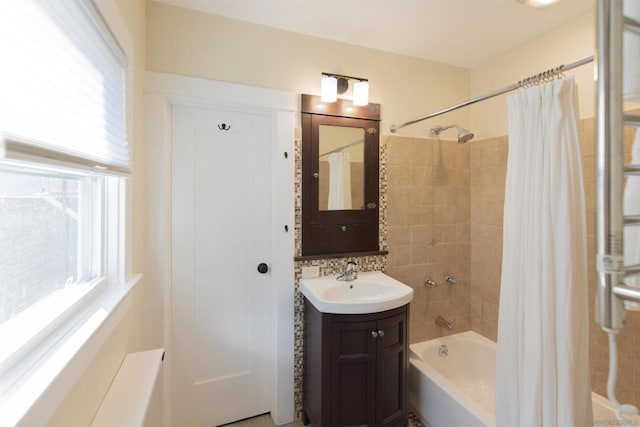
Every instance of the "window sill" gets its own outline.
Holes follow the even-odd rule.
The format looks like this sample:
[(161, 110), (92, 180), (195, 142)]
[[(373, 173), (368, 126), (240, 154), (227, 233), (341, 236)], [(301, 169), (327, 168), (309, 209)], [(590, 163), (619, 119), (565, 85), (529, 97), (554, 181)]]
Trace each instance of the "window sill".
[(108, 290), (106, 294), (87, 309), (75, 320), (73, 329), (47, 352), (47, 356), (32, 367), (0, 400), (0, 418), (9, 425), (19, 424), (34, 426), (45, 424), (97, 354), (132, 305), (131, 291), (142, 277), (139, 273), (124, 283)]

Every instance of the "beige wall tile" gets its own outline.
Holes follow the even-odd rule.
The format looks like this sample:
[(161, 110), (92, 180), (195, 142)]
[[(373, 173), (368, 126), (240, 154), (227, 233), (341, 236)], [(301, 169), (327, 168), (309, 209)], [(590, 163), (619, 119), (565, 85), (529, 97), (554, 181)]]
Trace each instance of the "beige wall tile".
[(410, 195), (409, 206), (418, 206), (422, 207), (427, 206), (432, 206), (433, 202), (433, 194), (432, 187), (417, 186), (413, 187), (408, 187), (410, 190)]
[[(411, 306), (410, 341), (415, 342), (440, 336), (444, 332), (435, 326), (436, 316), (441, 315), (456, 324), (456, 331), (469, 330), (472, 324), (470, 288), (468, 283), (457, 290), (444, 284), (444, 276), (450, 275), (467, 281), (471, 274), (471, 234), (470, 171), (472, 150), (469, 145), (461, 145), (445, 141), (437, 141), (426, 139), (389, 137), (386, 141), (389, 151), (388, 210), (388, 238), (389, 252), (387, 274), (414, 287), (414, 299)], [(439, 283), (439, 287), (428, 289), (423, 285), (427, 277)]]
[(388, 245), (391, 249), (391, 247), (403, 246), (407, 246), (411, 244), (411, 226), (388, 226)]
[(411, 179), (410, 185), (417, 187), (429, 187), (432, 183), (432, 168), (426, 167), (410, 167), (409, 171)]
[(388, 187), (401, 186), (411, 186), (411, 181), (412, 177), (411, 174), (411, 169), (405, 166), (399, 166), (389, 166), (388, 171)]
[(413, 138), (410, 144), (411, 166), (414, 167), (432, 167), (432, 145), (425, 140), (421, 139)]

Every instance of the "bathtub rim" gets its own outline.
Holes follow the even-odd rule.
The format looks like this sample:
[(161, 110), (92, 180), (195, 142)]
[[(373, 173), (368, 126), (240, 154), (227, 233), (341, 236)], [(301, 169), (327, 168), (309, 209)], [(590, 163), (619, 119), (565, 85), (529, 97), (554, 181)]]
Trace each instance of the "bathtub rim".
[[(452, 397), (461, 396), (461, 404), (478, 416), (478, 417), (489, 426), (495, 426), (495, 408), (493, 412), (489, 411), (483, 406), (464, 393), (447, 378), (422, 358), (416, 351), (428, 347), (438, 348), (439, 346), (460, 338), (476, 340), (495, 347), (497, 343), (471, 330), (466, 331), (439, 337), (428, 340), (410, 344), (409, 359), (410, 364), (428, 377), (431, 376), (432, 381), (439, 387)], [(608, 398), (591, 390), (592, 402), (592, 406), (596, 404), (614, 414), (615, 410), (612, 403)], [(636, 416), (624, 416), (629, 421), (640, 424), (640, 415)], [(424, 421), (424, 416), (415, 408), (411, 408), (417, 417)], [(608, 419), (596, 419), (594, 413), (594, 421)]]

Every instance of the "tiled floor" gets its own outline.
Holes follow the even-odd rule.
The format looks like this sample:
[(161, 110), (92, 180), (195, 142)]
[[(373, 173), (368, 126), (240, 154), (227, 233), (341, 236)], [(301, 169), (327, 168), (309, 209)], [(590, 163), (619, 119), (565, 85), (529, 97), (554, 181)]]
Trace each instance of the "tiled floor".
[[(269, 414), (264, 414), (259, 416), (247, 419), (237, 422), (225, 425), (224, 427), (273, 427), (275, 426)], [(409, 413), (409, 420), (408, 427), (424, 427), (416, 417), (411, 413)], [(281, 426), (282, 427), (303, 427), (302, 421), (297, 421), (292, 423)], [(309, 425), (304, 427), (312, 427), (310, 423)]]

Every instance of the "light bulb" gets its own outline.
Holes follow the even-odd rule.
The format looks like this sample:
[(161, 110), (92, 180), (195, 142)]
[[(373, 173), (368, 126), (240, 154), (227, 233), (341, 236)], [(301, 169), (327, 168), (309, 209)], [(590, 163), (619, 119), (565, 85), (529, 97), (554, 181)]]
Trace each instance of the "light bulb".
[(323, 76), (321, 83), (321, 102), (335, 102), (337, 99), (337, 78), (332, 76)]
[(369, 90), (369, 86), (368, 81), (359, 81), (353, 85), (353, 106), (363, 106), (368, 105)]

